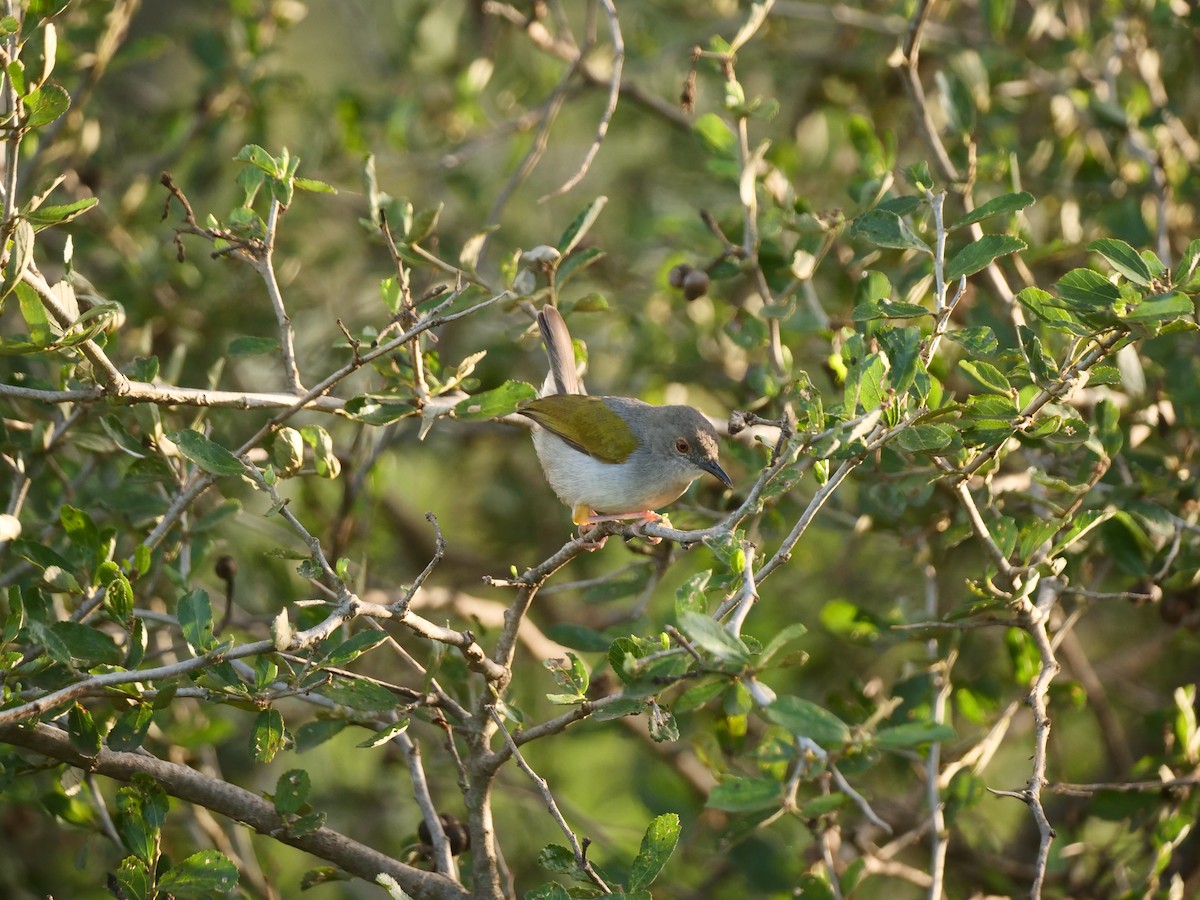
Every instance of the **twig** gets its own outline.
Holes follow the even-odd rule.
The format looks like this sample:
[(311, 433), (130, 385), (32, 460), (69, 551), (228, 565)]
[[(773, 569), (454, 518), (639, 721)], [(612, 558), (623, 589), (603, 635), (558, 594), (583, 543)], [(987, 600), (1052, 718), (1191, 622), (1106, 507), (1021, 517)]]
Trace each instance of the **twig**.
[(560, 811), (545, 779), (541, 778), (525, 760), (495, 707), (491, 706), (488, 713), (502, 735), (519, 768), (526, 774), (538, 789), (552, 817), (569, 842), (577, 866), (604, 894), (612, 894), (611, 890), (598, 874), (587, 859), (585, 851)]
[(744, 563), (742, 573), (742, 587), (738, 597), (737, 604), (726, 625), (727, 629), (736, 637), (740, 637), (742, 628), (751, 608), (759, 598), (753, 568), (755, 549), (754, 545), (748, 541), (744, 541), (740, 544), (744, 554)]
[(296, 361), (294, 331), (290, 318), (287, 314), (282, 295), (274, 270), (273, 257), (278, 224), (282, 209), (278, 200), (272, 198), (268, 212), (263, 254), (251, 258), (251, 264), (262, 279), (275, 314), (279, 331), (284, 371), (289, 389), (298, 395), (304, 391)]
[(612, 71), (609, 81), (609, 92), (607, 102), (594, 138), (579, 168), (563, 185), (540, 198), (538, 202), (542, 203), (566, 193), (576, 186), (586, 175), (607, 133), (609, 125), (617, 107), (621, 91), (621, 77), (625, 55), (625, 50), (617, 13), (613, 0), (599, 0), (608, 20), (613, 49)]
[[(943, 885), (948, 847), (948, 838), (939, 784), (942, 745), (938, 740), (930, 743), (926, 760), (926, 800), (929, 812), (930, 856), (930, 882), (928, 896), (931, 900), (940, 900), (943, 894)], [(931, 688), (932, 693), (931, 718), (935, 725), (944, 724), (951, 687), (949, 675), (953, 660), (953, 652), (942, 661), (937, 639), (931, 637), (927, 643), (927, 657), (930, 662)], [(925, 614), (930, 620), (937, 619), (939, 611), (939, 599), (936, 569), (932, 563), (924, 565), (925, 597)]]
[(447, 836), (432, 800), (421, 760), (420, 750), (406, 730), (397, 735), (393, 741), (400, 749), (408, 769), (413, 789), (413, 795), (428, 830), (433, 849), (436, 871), (458, 882), (458, 872)]

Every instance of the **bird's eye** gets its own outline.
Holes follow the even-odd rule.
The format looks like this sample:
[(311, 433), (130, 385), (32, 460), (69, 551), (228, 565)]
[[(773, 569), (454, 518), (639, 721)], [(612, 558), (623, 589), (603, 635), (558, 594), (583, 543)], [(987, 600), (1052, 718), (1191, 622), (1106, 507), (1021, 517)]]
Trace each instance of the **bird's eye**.
[(675, 449), (681, 454), (686, 454), (690, 452), (690, 443), (684, 438), (678, 438), (675, 443)]

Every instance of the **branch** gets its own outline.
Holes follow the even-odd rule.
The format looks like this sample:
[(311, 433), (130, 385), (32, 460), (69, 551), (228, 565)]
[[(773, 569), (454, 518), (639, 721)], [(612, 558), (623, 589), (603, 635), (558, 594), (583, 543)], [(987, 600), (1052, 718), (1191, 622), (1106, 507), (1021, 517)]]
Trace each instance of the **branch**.
[(256, 794), (183, 765), (161, 760), (145, 752), (120, 752), (102, 748), (95, 757), (84, 756), (72, 747), (67, 733), (44, 723), (29, 728), (0, 724), (0, 741), (28, 749), (78, 768), (127, 782), (138, 774), (148, 774), (170, 795), (204, 807), (250, 827), (259, 833), (304, 851), (338, 866), (351, 874), (373, 883), (379, 873), (389, 874), (407, 891), (418, 896), (446, 900), (469, 897), (466, 890), (441, 875), (423, 871), (400, 862), (326, 827), (304, 835), (288, 835), (287, 825), (271, 804)]

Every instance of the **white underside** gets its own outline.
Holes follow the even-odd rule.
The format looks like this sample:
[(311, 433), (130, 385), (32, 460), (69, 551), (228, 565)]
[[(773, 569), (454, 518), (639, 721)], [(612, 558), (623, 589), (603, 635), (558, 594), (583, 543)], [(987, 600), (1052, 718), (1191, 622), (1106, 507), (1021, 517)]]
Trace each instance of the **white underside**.
[(557, 496), (574, 511), (582, 505), (599, 514), (620, 514), (638, 512), (663, 506), (678, 498), (698, 474), (657, 487), (657, 491), (648, 491), (643, 479), (638, 476), (638, 468), (633, 462), (605, 463), (578, 451), (541, 427), (535, 427), (532, 432), (535, 449), (550, 484)]

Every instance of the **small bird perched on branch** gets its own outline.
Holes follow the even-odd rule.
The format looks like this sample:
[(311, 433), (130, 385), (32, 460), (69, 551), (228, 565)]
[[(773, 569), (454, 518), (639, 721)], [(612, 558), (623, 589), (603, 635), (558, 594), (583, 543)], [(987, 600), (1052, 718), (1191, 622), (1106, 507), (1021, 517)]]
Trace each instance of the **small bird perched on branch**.
[(662, 517), (653, 511), (676, 500), (701, 474), (709, 473), (731, 488), (733, 483), (718, 461), (718, 435), (710, 422), (695, 408), (683, 405), (657, 406), (627, 397), (588, 397), (577, 372), (572, 341), (564, 319), (555, 307), (547, 305), (539, 312), (538, 322), (551, 368), (539, 397), (521, 404), (517, 411), (534, 421), (533, 438), (536, 453), (553, 491), (572, 511), (572, 520), (579, 526), (626, 519), (654, 522)]

